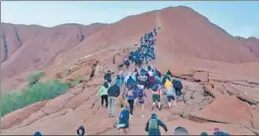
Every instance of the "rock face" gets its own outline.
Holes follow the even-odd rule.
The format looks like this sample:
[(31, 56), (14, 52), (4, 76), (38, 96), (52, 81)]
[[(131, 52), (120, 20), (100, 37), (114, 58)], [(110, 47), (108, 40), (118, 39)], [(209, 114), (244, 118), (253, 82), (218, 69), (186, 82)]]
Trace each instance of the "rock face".
[(226, 123), (227, 124), (237, 124), (245, 126), (251, 127), (252, 122), (252, 118), (249, 111), (249, 106), (239, 101), (236, 97), (237, 96), (221, 96), (223, 97), (218, 97), (215, 99), (214, 99), (212, 103), (208, 105), (200, 111), (191, 115), (194, 118), (199, 118), (200, 120), (204, 120), (206, 123), (206, 120), (210, 121)]
[[(143, 34), (152, 30), (158, 22), (162, 29), (158, 32), (156, 53), (157, 59), (152, 64), (164, 74), (166, 69), (170, 69), (175, 78), (179, 78), (183, 83), (183, 100), (179, 102), (177, 107), (167, 109), (166, 97), (162, 96), (163, 108), (161, 112), (155, 110), (159, 118), (168, 126), (170, 135), (178, 125), (186, 127), (191, 134), (198, 135), (203, 131), (212, 134), (214, 128), (219, 128), (234, 135), (252, 135), (259, 134), (259, 74), (258, 70), (259, 66), (258, 59), (255, 53), (249, 51), (250, 46), (244, 46), (243, 42), (233, 37), (218, 27), (209, 22), (206, 18), (189, 8), (185, 7), (178, 7), (174, 8), (166, 8), (162, 10), (149, 12), (125, 18), (113, 24), (107, 25), (94, 24), (90, 27), (72, 24), (68, 24), (49, 28), (37, 26), (26, 26), (3, 24), (8, 48), (8, 58), (3, 62), (4, 82), (19, 78), (25, 71), (43, 68), (46, 72), (46, 78), (52, 78), (59, 73), (66, 73), (61, 76), (62, 81), (68, 81), (75, 78), (80, 78), (82, 83), (72, 88), (66, 93), (46, 102), (40, 102), (8, 114), (1, 119), (2, 123), (3, 134), (26, 134), (30, 135), (36, 131), (40, 131), (45, 135), (74, 135), (78, 126), (84, 125), (88, 135), (97, 135), (101, 134), (114, 135), (118, 134), (115, 127), (117, 118), (108, 118), (107, 109), (102, 107), (100, 103), (100, 98), (95, 95), (103, 82), (103, 76), (106, 71), (110, 70), (114, 72), (113, 79), (119, 71), (118, 66), (129, 52), (136, 49), (135, 45)], [(150, 116), (152, 103), (150, 90), (145, 104), (144, 119), (140, 116), (142, 112), (141, 108), (137, 105), (129, 135), (145, 135), (144, 127)], [(117, 101), (116, 114), (120, 113), (120, 97)], [(12, 36), (16, 35), (12, 26), (16, 26), (19, 38)], [(95, 72), (93, 78), (89, 79), (91, 72)], [(30, 53), (31, 57), (25, 55)], [(135, 68), (131, 66), (131, 71)]]

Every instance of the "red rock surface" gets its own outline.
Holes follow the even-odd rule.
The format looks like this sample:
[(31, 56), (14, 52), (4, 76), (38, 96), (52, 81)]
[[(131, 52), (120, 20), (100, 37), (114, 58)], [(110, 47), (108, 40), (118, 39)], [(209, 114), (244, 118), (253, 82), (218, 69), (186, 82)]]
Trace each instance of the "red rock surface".
[[(30, 134), (40, 130), (44, 135), (67, 134), (74, 134), (79, 125), (84, 125), (88, 134), (105, 134), (114, 135), (118, 133), (114, 127), (116, 119), (108, 118), (107, 109), (100, 106), (99, 97), (95, 96), (103, 80), (103, 73), (109, 70), (119, 73), (117, 66), (129, 51), (136, 49), (135, 45), (143, 34), (152, 30), (155, 25), (161, 25), (162, 29), (158, 32), (156, 52), (158, 59), (152, 62), (163, 74), (168, 67), (173, 74), (183, 81), (184, 102), (180, 102), (178, 106), (168, 110), (165, 106), (161, 112), (156, 112), (161, 120), (165, 122), (169, 129), (169, 134), (173, 133), (173, 129), (180, 125), (184, 126), (193, 134), (199, 134), (203, 131), (211, 133), (216, 126), (234, 135), (238, 134), (249, 135), (259, 133), (259, 96), (259, 63), (255, 45), (246, 44), (241, 40), (233, 37), (220, 28), (213, 24), (207, 19), (191, 9), (186, 7), (175, 7), (131, 16), (109, 25), (95, 24), (91, 26), (85, 26), (74, 24), (69, 24), (48, 28), (37, 26), (16, 25), (22, 43), (20, 47), (11, 24), (3, 24), (10, 50), (9, 57), (3, 64), (2, 70), (4, 74), (2, 80), (5, 86), (18, 86), (22, 82), (26, 82), (25, 77), (32, 71), (42, 69), (47, 73), (43, 80), (55, 77), (57, 73), (66, 73), (70, 68), (71, 72), (62, 77), (63, 82), (72, 79), (77, 79), (87, 80), (91, 71), (96, 70), (93, 80), (79, 84), (66, 93), (46, 102), (36, 110), (30, 106), (6, 115), (2, 120), (2, 134)], [(143, 128), (151, 113), (151, 94), (149, 93), (144, 113), (146, 117), (140, 118), (141, 109), (137, 108), (130, 134), (146, 134)], [(81, 31), (85, 37), (81, 42), (78, 37)], [(117, 102), (116, 115), (121, 110)], [(164, 95), (162, 103), (166, 104)], [(92, 65), (98, 61), (97, 66)], [(23, 115), (19, 116), (22, 110)], [(253, 52), (249, 51), (252, 47)]]

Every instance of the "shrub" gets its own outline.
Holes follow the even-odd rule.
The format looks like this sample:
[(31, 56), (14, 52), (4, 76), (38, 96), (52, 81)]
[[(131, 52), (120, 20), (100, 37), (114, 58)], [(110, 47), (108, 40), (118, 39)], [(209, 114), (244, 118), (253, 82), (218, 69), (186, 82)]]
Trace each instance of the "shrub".
[(9, 92), (2, 95), (1, 102), (1, 116), (3, 116), (13, 111), (18, 109), (23, 108), (34, 103), (45, 100), (52, 99), (64, 93), (69, 90), (69, 85), (65, 83), (63, 83), (58, 80), (48, 80), (50, 81), (40, 82), (39, 82), (33, 85), (34, 86), (29, 86), (19, 92)]
[(43, 77), (45, 74), (46, 73), (42, 71), (38, 71), (40, 72), (37, 72), (33, 74), (31, 74), (28, 78), (29, 85), (32, 85), (38, 82), (42, 76)]

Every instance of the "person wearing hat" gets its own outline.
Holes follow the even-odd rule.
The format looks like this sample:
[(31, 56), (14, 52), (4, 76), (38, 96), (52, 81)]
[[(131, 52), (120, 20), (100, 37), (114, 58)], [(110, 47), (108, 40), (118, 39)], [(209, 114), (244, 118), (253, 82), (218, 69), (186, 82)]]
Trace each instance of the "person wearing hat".
[(166, 125), (159, 119), (158, 119), (157, 115), (153, 113), (151, 116), (151, 117), (146, 124), (145, 131), (148, 132), (148, 135), (154, 135), (158, 136), (156, 135), (161, 135), (161, 133), (159, 127), (159, 126), (163, 127), (163, 128), (166, 132), (166, 134), (168, 130)]
[(76, 131), (78, 136), (85, 136), (86, 135), (84, 126), (80, 126), (77, 130), (78, 131)]
[(42, 134), (38, 131), (34, 133), (34, 136), (42, 136)]
[(126, 134), (128, 133), (131, 120), (130, 115), (130, 109), (128, 105), (126, 105), (122, 110), (120, 113), (119, 117), (118, 118), (118, 124), (117, 129), (118, 129), (120, 134)]
[(183, 127), (182, 127), (178, 126), (180, 127), (175, 128), (175, 130), (173, 134), (174, 135), (189, 135), (189, 133), (187, 129)]

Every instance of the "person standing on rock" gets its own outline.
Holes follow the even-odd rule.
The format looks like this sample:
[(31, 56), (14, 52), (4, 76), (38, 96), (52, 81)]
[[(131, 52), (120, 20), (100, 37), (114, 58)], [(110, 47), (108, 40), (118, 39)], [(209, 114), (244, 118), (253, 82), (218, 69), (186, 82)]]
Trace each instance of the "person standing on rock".
[(161, 94), (161, 90), (159, 89), (162, 88), (158, 86), (160, 85), (155, 84), (154, 86), (153, 84), (152, 91), (152, 102), (153, 102), (152, 106), (152, 110), (154, 110), (156, 103), (158, 103), (158, 108), (160, 112), (161, 110), (161, 96), (160, 98)]
[(145, 99), (147, 96), (146, 91), (144, 85), (140, 85), (139, 88), (139, 89), (137, 93), (137, 99), (136, 99), (138, 103), (139, 101), (139, 103), (141, 106), (142, 112), (141, 117), (144, 118), (144, 107)]
[(104, 76), (104, 80), (109, 82), (110, 84), (112, 81), (111, 75), (115, 73), (113, 71), (112, 73), (109, 69), (108, 71)]
[(103, 108), (104, 100), (106, 104), (107, 105), (105, 105), (107, 109), (108, 105), (108, 90), (109, 86), (108, 82), (105, 82), (101, 87), (98, 92), (97, 95), (101, 96), (101, 104)]
[(133, 87), (131, 84), (125, 94), (125, 96), (127, 99), (130, 109), (130, 114), (133, 115), (134, 106), (134, 102), (135, 98), (134, 97)]
[(77, 130), (78, 131), (76, 131), (78, 136), (83, 136), (87, 135), (85, 131), (85, 127), (84, 126), (80, 126)]
[(122, 84), (122, 80), (120, 75), (117, 75), (115, 79), (116, 84), (117, 84), (120, 88)]
[(120, 135), (123, 135), (128, 134), (129, 129), (131, 121), (130, 112), (130, 110), (128, 106), (124, 106), (126, 107), (124, 108), (123, 109), (120, 113), (119, 118), (118, 116), (118, 121), (117, 125), (118, 124), (117, 128), (119, 131)]
[(189, 133), (187, 129), (183, 127), (182, 127), (178, 126), (180, 127), (175, 128), (175, 130), (173, 134), (174, 135), (189, 135)]
[(120, 94), (120, 88), (115, 82), (108, 90), (108, 107), (109, 117), (114, 117), (115, 115), (116, 100), (117, 98)]
[(168, 130), (166, 125), (160, 120), (158, 118), (156, 114), (152, 114), (151, 117), (146, 124), (145, 129), (146, 133), (147, 131), (149, 136), (150, 135), (160, 136), (161, 134), (159, 127), (159, 126), (163, 127), (163, 128), (166, 132), (166, 134)]
[(34, 136), (42, 136), (42, 134), (38, 131), (34, 133)]
[(176, 99), (176, 95), (175, 90), (172, 86), (168, 88), (167, 87), (167, 92), (166, 92), (168, 103), (168, 107), (170, 110), (171, 106), (171, 102), (173, 101), (174, 102), (174, 106), (177, 106)]
[(172, 84), (173, 82), (173, 86), (175, 90), (177, 98), (178, 100), (182, 95), (182, 91), (181, 91), (183, 87), (182, 82), (178, 79), (173, 79)]

